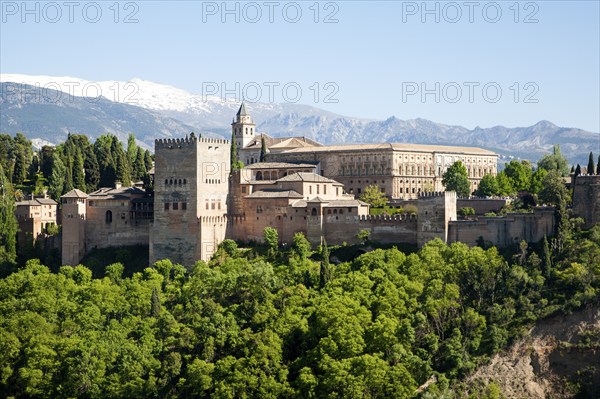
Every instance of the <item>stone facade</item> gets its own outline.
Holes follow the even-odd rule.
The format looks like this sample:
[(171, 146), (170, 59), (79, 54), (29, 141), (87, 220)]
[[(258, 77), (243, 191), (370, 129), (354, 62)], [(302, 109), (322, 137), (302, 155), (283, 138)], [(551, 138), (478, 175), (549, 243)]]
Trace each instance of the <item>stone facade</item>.
[(118, 185), (114, 188), (102, 188), (89, 194), (84, 193), (79, 190), (73, 190), (61, 197), (62, 209), (63, 236), (62, 241), (62, 263), (66, 265), (77, 265), (86, 253), (94, 249), (112, 247), (149, 244), (149, 229), (153, 216), (153, 200), (147, 197), (145, 191), (131, 187), (122, 187)]
[(55, 201), (44, 196), (40, 198), (33, 198), (29, 200), (17, 202), (16, 204), (15, 214), (19, 229), (17, 237), (17, 241), (18, 247), (22, 248), (28, 243), (33, 243), (39, 239), (45, 237), (45, 232), (47, 227), (58, 224), (58, 216), (57, 209), (58, 205)]
[(230, 168), (229, 164), (230, 150), (230, 142), (222, 139), (196, 137), (180, 139), (156, 140), (155, 145), (154, 210), (154, 222), (151, 229), (150, 248), (150, 262), (167, 258), (186, 265), (193, 265), (197, 259), (208, 260), (216, 250), (216, 246), (225, 238), (227, 223)]

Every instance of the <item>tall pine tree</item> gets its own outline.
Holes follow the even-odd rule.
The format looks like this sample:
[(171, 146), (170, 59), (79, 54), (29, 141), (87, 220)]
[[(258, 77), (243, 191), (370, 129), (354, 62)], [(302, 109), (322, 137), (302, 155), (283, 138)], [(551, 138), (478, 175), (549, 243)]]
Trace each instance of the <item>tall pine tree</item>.
[(588, 163), (587, 170), (588, 175), (592, 175), (595, 174), (595, 170), (594, 157), (592, 152), (590, 152), (589, 157)]
[(322, 247), (322, 259), (320, 265), (320, 274), (319, 287), (323, 289), (331, 277), (331, 270), (329, 259), (329, 249), (325, 240)]

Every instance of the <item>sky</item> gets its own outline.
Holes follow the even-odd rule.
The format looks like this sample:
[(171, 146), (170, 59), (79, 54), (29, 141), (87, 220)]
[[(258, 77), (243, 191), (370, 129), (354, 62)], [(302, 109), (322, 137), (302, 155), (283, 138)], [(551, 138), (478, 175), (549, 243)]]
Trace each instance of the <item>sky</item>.
[(75, 77), (92, 81), (142, 79), (174, 86), (201, 95), (214, 95), (224, 99), (243, 98), (250, 102), (294, 102), (310, 105), (348, 116), (381, 120), (393, 116), (402, 119), (420, 118), (469, 128), (502, 125), (509, 127), (528, 126), (545, 119), (563, 127), (576, 127), (599, 133), (600, 127), (600, 1), (459, 1), (455, 2), (389, 1), (258, 1), (254, 2), (190, 1), (77, 1), (29, 2), (0, 0), (0, 73)]

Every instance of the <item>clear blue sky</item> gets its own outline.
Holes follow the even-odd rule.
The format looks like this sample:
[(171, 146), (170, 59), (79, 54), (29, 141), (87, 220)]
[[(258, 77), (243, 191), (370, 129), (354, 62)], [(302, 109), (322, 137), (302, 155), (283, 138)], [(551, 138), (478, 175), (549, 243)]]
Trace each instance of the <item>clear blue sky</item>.
[[(281, 86), (292, 82), (302, 89), (301, 103), (313, 105), (349, 116), (382, 119), (393, 115), (402, 119), (422, 117), (433, 121), (466, 126), (527, 126), (544, 119), (562, 126), (600, 131), (600, 9), (598, 1), (548, 1), (526, 2), (476, 2), (471, 8), (463, 2), (427, 2), (426, 6), (432, 13), (426, 14), (422, 2), (364, 1), (306, 2), (275, 1), (273, 7), (264, 1), (226, 3), (233, 13), (225, 15), (222, 2), (156, 1), (118, 2), (118, 16), (113, 1), (79, 2), (71, 11), (61, 0), (48, 7), (47, 2), (28, 2), (29, 15), (22, 8), (22, 2), (1, 0), (0, 72), (77, 77), (93, 81), (140, 78), (171, 85), (202, 95), (207, 82), (223, 83), (231, 89), (254, 81), (264, 88), (260, 101), (269, 102), (267, 82), (277, 82), (274, 101), (285, 101)], [(324, 102), (327, 93), (338, 103)], [(318, 86), (320, 96), (316, 102), (313, 94)], [(131, 13), (134, 23), (123, 23)], [(96, 19), (96, 7), (102, 11), (102, 16)], [(422, 98), (422, 88), (432, 91)], [(327, 16), (334, 23), (323, 23)], [(297, 8), (303, 14), (296, 18)], [(295, 97), (292, 90), (287, 99)]]

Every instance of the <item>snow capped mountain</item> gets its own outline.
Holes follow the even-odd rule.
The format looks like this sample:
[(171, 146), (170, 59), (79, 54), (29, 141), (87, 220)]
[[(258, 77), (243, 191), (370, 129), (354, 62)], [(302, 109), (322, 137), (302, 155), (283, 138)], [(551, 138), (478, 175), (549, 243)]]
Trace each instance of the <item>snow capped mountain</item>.
[[(107, 132), (112, 132), (123, 138), (132, 130), (140, 142), (151, 149), (155, 138), (181, 136), (193, 131), (211, 135), (230, 136), (230, 124), (240, 104), (233, 99), (224, 100), (218, 97), (198, 95), (170, 86), (136, 78), (127, 81), (105, 81), (97, 82), (71, 77), (35, 76), (11, 74), (0, 74), (2, 115), (0, 115), (0, 131), (12, 134), (22, 130), (28, 137), (60, 143), (68, 131), (89, 133), (92, 137)], [(508, 157), (518, 157), (536, 160), (543, 154), (550, 151), (553, 144), (560, 144), (564, 153), (573, 162), (585, 162), (590, 151), (600, 152), (600, 135), (579, 129), (559, 127), (548, 121), (541, 121), (532, 126), (512, 128), (497, 126), (470, 130), (463, 127), (442, 124), (419, 118), (402, 121), (394, 116), (382, 121), (348, 117), (306, 105), (287, 103), (278, 104), (248, 103), (248, 108), (257, 124), (257, 130), (275, 136), (304, 136), (326, 144), (395, 142), (476, 146), (490, 149)]]

